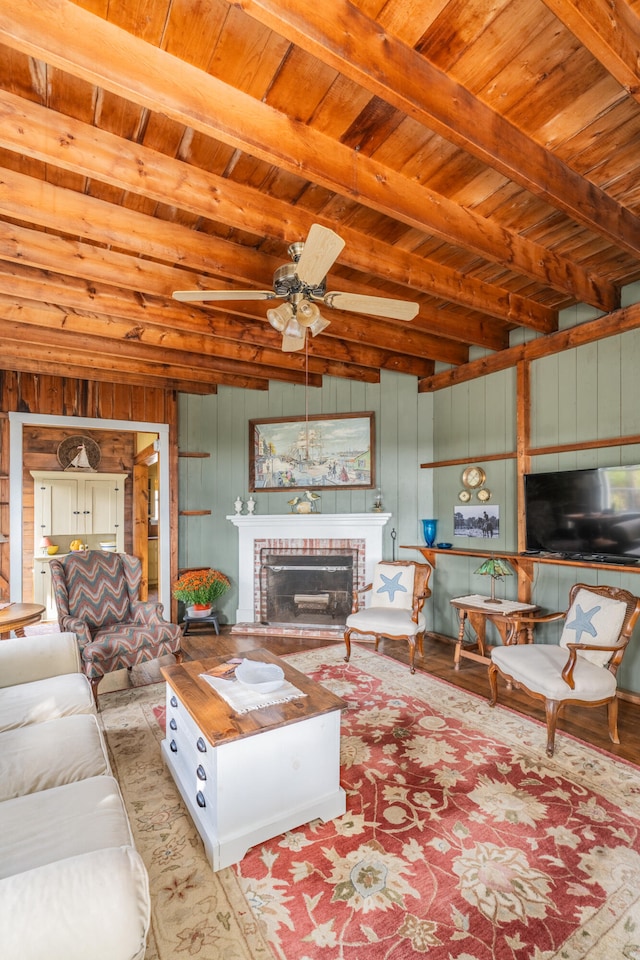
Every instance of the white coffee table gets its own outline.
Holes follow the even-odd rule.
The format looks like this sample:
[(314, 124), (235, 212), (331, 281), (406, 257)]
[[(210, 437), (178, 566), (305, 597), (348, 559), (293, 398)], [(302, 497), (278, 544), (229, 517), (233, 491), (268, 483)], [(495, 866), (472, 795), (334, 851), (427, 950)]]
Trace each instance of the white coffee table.
[(241, 860), (250, 847), (317, 818), (326, 821), (344, 814), (347, 800), (339, 782), (341, 712), (347, 705), (343, 700), (262, 648), (243, 655), (259, 661), (277, 663), (283, 668), (286, 678), (308, 696), (238, 715), (199, 675), (226, 661), (228, 657), (186, 662), (161, 669), (167, 684), (166, 738), (161, 746), (164, 759), (202, 839), (214, 872)]

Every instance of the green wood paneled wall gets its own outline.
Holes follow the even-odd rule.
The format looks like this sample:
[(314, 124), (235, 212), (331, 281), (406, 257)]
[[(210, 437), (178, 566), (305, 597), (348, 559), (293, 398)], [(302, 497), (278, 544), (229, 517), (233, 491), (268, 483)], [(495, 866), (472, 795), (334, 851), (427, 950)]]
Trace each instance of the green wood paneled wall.
[[(181, 395), (179, 402), (179, 451), (210, 454), (207, 458), (180, 457), (179, 462), (179, 510), (211, 510), (211, 516), (181, 516), (179, 520), (179, 568), (209, 565), (222, 569), (237, 583), (237, 529), (225, 518), (233, 513), (235, 497), (248, 498), (248, 423), (250, 419), (305, 415), (305, 387), (274, 383), (267, 392), (221, 388), (216, 396)], [(371, 385), (325, 377), (324, 387), (309, 389), (309, 415), (374, 411), (376, 424), (376, 488), (370, 490), (344, 491), (322, 491), (322, 514), (371, 511), (378, 486), (382, 491), (384, 510), (393, 514), (384, 531), (383, 547), (386, 560), (393, 558), (394, 544), (390, 531), (396, 531), (396, 557), (417, 558), (399, 549), (400, 544), (420, 543), (418, 518), (432, 515), (431, 480), (418, 464), (431, 456), (433, 396), (417, 394), (415, 378), (384, 372), (379, 384)], [(289, 494), (255, 492), (256, 514), (287, 514)], [(236, 587), (221, 602), (222, 619), (232, 623), (237, 605)]]
[[(640, 433), (640, 331), (634, 331), (533, 362), (531, 369), (531, 447), (605, 439)], [(493, 541), (497, 549), (517, 550), (516, 464), (514, 460), (483, 462), (482, 455), (516, 450), (516, 378), (513, 369), (438, 392), (434, 398), (434, 461), (475, 455), (487, 474), (486, 486), (493, 492), (491, 503), (500, 507), (500, 536)], [(625, 573), (623, 568), (596, 570), (536, 565), (532, 599), (546, 612), (566, 609), (569, 588), (575, 581), (616, 585), (640, 594), (640, 573)], [(480, 560), (439, 556), (437, 568), (431, 580), (434, 630), (452, 636), (457, 632), (457, 618), (448, 601), (453, 596), (488, 592), (483, 578), (474, 574)], [(640, 445), (623, 445), (533, 457), (533, 472), (611, 465), (640, 463)], [(435, 512), (439, 519), (439, 537), (465, 549), (478, 544), (471, 537), (453, 537), (453, 511), (457, 507), (463, 467), (442, 467), (433, 471)], [(634, 637), (618, 675), (621, 688), (640, 694), (640, 628)], [(581, 305), (561, 313), (561, 326), (568, 327), (593, 318), (595, 312)], [(498, 595), (515, 600), (517, 584), (515, 575), (498, 584)], [(623, 304), (640, 300), (640, 283), (625, 288)], [(558, 625), (550, 625), (539, 633), (547, 642), (556, 642), (560, 632)]]

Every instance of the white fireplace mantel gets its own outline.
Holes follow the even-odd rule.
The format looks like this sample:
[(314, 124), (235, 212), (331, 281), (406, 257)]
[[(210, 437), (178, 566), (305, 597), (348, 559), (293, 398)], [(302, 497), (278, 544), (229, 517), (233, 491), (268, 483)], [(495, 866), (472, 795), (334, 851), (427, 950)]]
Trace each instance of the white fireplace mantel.
[(382, 560), (382, 530), (391, 517), (391, 513), (301, 514), (286, 514), (256, 515), (230, 515), (225, 518), (238, 527), (239, 541), (238, 584), (239, 594), (236, 623), (256, 622), (255, 569), (255, 540), (269, 539), (290, 540), (308, 539), (365, 540), (365, 578), (371, 581), (375, 564)]

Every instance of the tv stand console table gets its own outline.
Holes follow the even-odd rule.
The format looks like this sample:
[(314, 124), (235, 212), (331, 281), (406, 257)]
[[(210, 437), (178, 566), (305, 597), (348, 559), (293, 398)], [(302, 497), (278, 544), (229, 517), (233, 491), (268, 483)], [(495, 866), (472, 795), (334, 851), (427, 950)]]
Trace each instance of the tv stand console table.
[(515, 568), (518, 574), (519, 590), (518, 601), (527, 603), (531, 602), (531, 587), (534, 577), (534, 568), (536, 564), (549, 564), (589, 569), (614, 570), (618, 572), (640, 573), (640, 564), (632, 565), (598, 561), (587, 561), (562, 557), (556, 554), (541, 553), (537, 554), (528, 554), (495, 549), (476, 550), (451, 548), (445, 549), (423, 545), (402, 545), (401, 549), (418, 551), (434, 569), (437, 564), (438, 555), (451, 555), (463, 557), (476, 557), (481, 558), (494, 557), (505, 560)]

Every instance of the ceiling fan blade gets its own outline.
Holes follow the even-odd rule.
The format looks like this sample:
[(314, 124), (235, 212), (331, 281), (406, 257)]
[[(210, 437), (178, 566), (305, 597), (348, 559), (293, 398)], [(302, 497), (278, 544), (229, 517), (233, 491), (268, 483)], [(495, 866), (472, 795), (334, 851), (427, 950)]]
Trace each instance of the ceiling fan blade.
[(414, 302), (394, 299), (337, 292), (328, 292), (322, 300), (329, 307), (360, 313), (409, 321), (417, 315), (419, 308), (419, 304)]
[(283, 334), (282, 347), (283, 352), (295, 352), (304, 348), (306, 336), (298, 337), (294, 337)]
[(224, 301), (243, 300), (262, 300), (275, 299), (275, 295), (273, 291), (267, 290), (216, 290), (204, 291), (193, 290), (189, 291), (174, 291), (172, 297), (177, 300), (184, 302)]
[(314, 287), (321, 283), (346, 244), (335, 232), (319, 224), (313, 224), (310, 229), (301, 255), (296, 265), (296, 273), (300, 281), (307, 286)]

